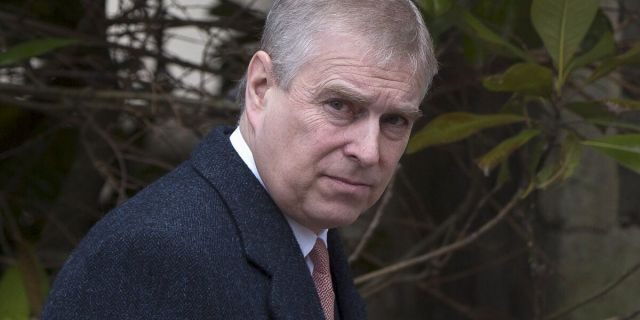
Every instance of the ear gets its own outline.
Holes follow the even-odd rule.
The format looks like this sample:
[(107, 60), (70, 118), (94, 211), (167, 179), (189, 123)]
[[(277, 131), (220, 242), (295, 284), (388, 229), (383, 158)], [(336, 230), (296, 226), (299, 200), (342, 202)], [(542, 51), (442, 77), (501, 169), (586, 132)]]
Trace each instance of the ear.
[(258, 51), (253, 56), (249, 64), (247, 71), (245, 98), (245, 111), (251, 125), (255, 128), (257, 119), (260, 115), (266, 106), (266, 93), (269, 88), (274, 85), (274, 81), (272, 71), (272, 61), (269, 55), (263, 51)]

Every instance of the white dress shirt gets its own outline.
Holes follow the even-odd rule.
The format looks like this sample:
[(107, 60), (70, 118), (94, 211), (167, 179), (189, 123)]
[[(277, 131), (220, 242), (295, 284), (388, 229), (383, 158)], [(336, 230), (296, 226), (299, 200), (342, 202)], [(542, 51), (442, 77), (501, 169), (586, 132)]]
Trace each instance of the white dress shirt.
[[(308, 255), (314, 246), (317, 238), (321, 238), (328, 249), (327, 236), (328, 229), (324, 229), (318, 234), (301, 225), (289, 217), (285, 215), (285, 217), (289, 225), (292, 230), (304, 257), (308, 268), (311, 273), (313, 272), (313, 263)], [(264, 188), (264, 184), (259, 174), (254, 160), (253, 155), (241, 133), (239, 128), (236, 128), (230, 137), (231, 144), (235, 150)]]

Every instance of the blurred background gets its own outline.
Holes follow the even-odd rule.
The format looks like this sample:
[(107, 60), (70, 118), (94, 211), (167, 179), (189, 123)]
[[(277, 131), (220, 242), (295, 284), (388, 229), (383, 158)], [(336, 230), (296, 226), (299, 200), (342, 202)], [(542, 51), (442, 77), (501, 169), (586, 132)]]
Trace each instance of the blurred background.
[[(378, 204), (352, 226), (342, 229), (357, 285), (368, 303), (370, 319), (640, 319), (640, 73), (640, 1), (630, 0), (418, 0), (434, 40), (441, 70), (422, 106), (426, 116), (419, 123), (395, 178)], [(241, 109), (234, 103), (235, 88), (259, 40), (269, 0), (1, 0), (0, 13), (0, 319), (37, 319), (53, 279), (70, 253), (90, 227), (108, 211), (190, 156), (190, 150), (214, 125), (234, 125)]]

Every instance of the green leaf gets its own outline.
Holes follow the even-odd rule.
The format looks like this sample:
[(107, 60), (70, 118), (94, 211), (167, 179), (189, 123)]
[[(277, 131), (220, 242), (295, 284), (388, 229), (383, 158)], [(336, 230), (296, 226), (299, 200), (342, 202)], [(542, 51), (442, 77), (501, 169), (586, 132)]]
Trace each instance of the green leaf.
[(582, 155), (582, 149), (578, 139), (574, 134), (569, 133), (561, 145), (559, 150), (553, 153), (546, 159), (544, 167), (539, 171), (536, 177), (536, 187), (539, 189), (544, 189), (555, 183), (569, 178), (575, 171)]
[(515, 56), (529, 62), (533, 61), (529, 55), (524, 51), (505, 40), (499, 35), (486, 26), (477, 18), (469, 12), (465, 12), (463, 16), (465, 24), (473, 30), (475, 36), (480, 38), (485, 41), (503, 48)]
[(640, 124), (624, 119), (624, 117), (620, 117), (620, 114), (627, 111), (640, 110), (640, 101), (624, 99), (607, 99), (609, 100), (575, 102), (567, 105), (565, 108), (570, 111), (581, 117), (587, 122), (604, 128), (614, 127), (624, 129), (636, 131), (640, 131)]
[(589, 29), (595, 17), (599, 7), (599, 0), (533, 0), (531, 11), (531, 17), (534, 27), (540, 36), (555, 65), (558, 70), (559, 87), (562, 85), (566, 77), (565, 71), (572, 58)]
[(78, 42), (78, 41), (74, 39), (52, 38), (45, 38), (41, 39), (37, 39), (22, 43), (9, 48), (4, 52), (0, 53), (0, 66), (12, 64), (34, 57), (47, 53), (56, 49), (72, 45)]
[(429, 15), (435, 17), (440, 16), (448, 12), (452, 8), (453, 4), (453, 0), (422, 0), (418, 2), (421, 9)]
[(476, 161), (477, 164), (486, 176), (496, 166), (510, 156), (513, 152), (521, 147), (533, 138), (540, 134), (540, 130), (525, 129), (517, 135), (507, 139), (502, 142)]
[(566, 109), (576, 114), (585, 119), (606, 118), (610, 118), (613, 112), (609, 111), (603, 103), (599, 101), (581, 101), (571, 103), (565, 106)]
[(608, 118), (604, 119), (594, 118), (596, 119), (586, 119), (590, 123), (599, 126), (604, 127), (604, 132), (608, 128), (614, 127), (616, 128), (630, 130), (640, 132), (640, 126), (637, 122), (625, 121), (619, 121), (615, 119)]
[(566, 108), (575, 113), (580, 115), (585, 118), (605, 117), (618, 114), (629, 111), (640, 110), (640, 101), (620, 98), (611, 98), (609, 99), (594, 101), (585, 101), (572, 103), (566, 106)]
[[(602, 39), (607, 33), (615, 34), (615, 30), (613, 25), (608, 15), (604, 12), (602, 7), (600, 7), (597, 12), (595, 17), (586, 35), (582, 41), (578, 50), (579, 54), (576, 55), (583, 55), (587, 52), (591, 51)], [(612, 54), (616, 52), (614, 51)], [(614, 49), (615, 51), (615, 44)]]
[(640, 134), (625, 134), (621, 135), (614, 135), (608, 136), (595, 140), (584, 141), (583, 144), (592, 148), (604, 154), (613, 158), (622, 165), (640, 174)]
[(604, 62), (596, 68), (587, 81), (587, 83), (590, 83), (605, 76), (620, 66), (631, 63), (636, 62), (640, 57), (640, 44), (637, 44), (623, 54), (616, 56)]
[(528, 154), (528, 159), (527, 172), (529, 179), (527, 187), (523, 192), (523, 197), (525, 197), (535, 190), (537, 183), (536, 171), (537, 171), (543, 157), (543, 153), (547, 148), (547, 141), (544, 139), (539, 139), (533, 146)]
[(483, 85), (489, 90), (493, 91), (508, 92), (515, 92), (533, 95), (548, 96), (552, 93), (553, 75), (551, 70), (545, 67), (531, 63), (519, 63), (513, 65), (502, 74), (490, 76), (483, 81)]
[(417, 133), (410, 141), (408, 145), (407, 153), (411, 154), (430, 146), (449, 143), (464, 139), (484, 129), (505, 125), (513, 123), (526, 121), (528, 119), (522, 116), (505, 114), (479, 115), (461, 112), (444, 114), (434, 119)]
[(13, 319), (17, 320), (22, 319), (29, 319), (29, 304), (27, 298), (26, 290), (23, 282), (21, 272), (17, 266), (12, 266), (6, 269), (0, 281), (0, 315), (2, 319)]
[(603, 35), (595, 46), (588, 52), (582, 55), (575, 58), (569, 65), (567, 69), (567, 73), (571, 73), (572, 71), (588, 65), (594, 62), (610, 55), (614, 53), (616, 49), (615, 42), (612, 32), (608, 32)]
[(618, 98), (609, 99), (602, 101), (607, 107), (610, 110), (615, 113), (618, 113), (626, 111), (636, 110), (640, 110), (640, 101), (628, 99)]

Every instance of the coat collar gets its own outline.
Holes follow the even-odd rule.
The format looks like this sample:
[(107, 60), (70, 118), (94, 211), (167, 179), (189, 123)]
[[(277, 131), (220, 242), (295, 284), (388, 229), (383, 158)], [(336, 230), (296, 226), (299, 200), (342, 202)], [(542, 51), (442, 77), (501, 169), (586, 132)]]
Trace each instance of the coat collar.
[(214, 187), (224, 200), (239, 231), (246, 258), (271, 278), (271, 286), (270, 299), (272, 316), (277, 319), (324, 319), (313, 282), (294, 236), (282, 213), (262, 186), (232, 147), (229, 137), (234, 128), (215, 128), (193, 152), (191, 160), (195, 169)]
[(330, 257), (330, 264), (336, 297), (337, 309), (340, 313), (340, 320), (367, 319), (366, 312), (366, 306), (360, 295), (357, 291), (353, 284), (353, 280), (346, 255), (343, 251), (341, 238), (337, 230), (330, 230), (328, 234), (328, 238)]

